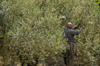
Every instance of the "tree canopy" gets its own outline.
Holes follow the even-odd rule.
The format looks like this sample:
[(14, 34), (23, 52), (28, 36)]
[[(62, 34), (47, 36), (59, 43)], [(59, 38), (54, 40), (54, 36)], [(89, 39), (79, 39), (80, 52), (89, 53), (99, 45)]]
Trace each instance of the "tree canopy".
[[(84, 24), (85, 28), (81, 34), (77, 36), (75, 36), (78, 50), (79, 64), (79, 65), (84, 66), (95, 66), (100, 65), (100, 36), (100, 23), (99, 21), (100, 17), (98, 5), (96, 1), (94, 0), (1, 0), (0, 3), (0, 56), (3, 56), (5, 64), (6, 65), (10, 58), (15, 61), (19, 60), (19, 55), (22, 55), (23, 57), (23, 61), (27, 56), (28, 58), (29, 59), (25, 62), (37, 62), (34, 60), (37, 56), (38, 57), (40, 62), (42, 62), (45, 60), (53, 59), (57, 59), (66, 48), (65, 45), (67, 45), (67, 43), (65, 39), (63, 39), (64, 35), (64, 31), (66, 27), (67, 22), (72, 22), (74, 26), (80, 24), (80, 26), (79, 30)], [(17, 55), (18, 51), (20, 53)]]

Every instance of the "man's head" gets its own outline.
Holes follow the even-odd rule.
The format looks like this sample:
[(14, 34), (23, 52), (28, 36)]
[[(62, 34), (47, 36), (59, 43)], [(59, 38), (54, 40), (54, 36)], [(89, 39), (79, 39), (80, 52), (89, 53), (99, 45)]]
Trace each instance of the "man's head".
[(72, 23), (70, 22), (67, 23), (67, 28), (70, 29), (74, 28), (73, 27)]

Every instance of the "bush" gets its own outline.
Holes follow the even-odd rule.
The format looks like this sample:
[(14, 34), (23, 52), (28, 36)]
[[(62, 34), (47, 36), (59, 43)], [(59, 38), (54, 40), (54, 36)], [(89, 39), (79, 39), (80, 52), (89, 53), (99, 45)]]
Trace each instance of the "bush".
[(39, 62), (43, 62), (45, 60), (49, 60), (50, 58), (55, 59), (57, 59), (61, 54), (62, 51), (66, 49), (65, 44), (66, 46), (66, 40), (63, 40), (64, 34), (64, 30), (66, 27), (66, 23), (70, 21), (71, 23), (72, 21), (73, 25), (76, 25), (80, 23), (80, 29), (82, 25), (85, 25), (86, 28), (84, 30), (79, 36), (76, 36), (76, 40), (78, 47), (78, 53), (79, 61), (79, 65), (84, 66), (84, 65), (91, 66), (95, 66), (99, 64), (99, 46), (100, 42), (99, 40), (100, 38), (98, 37), (100, 33), (99, 26), (100, 25), (99, 20), (99, 12), (97, 7), (97, 3), (93, 0), (81, 1), (82, 0), (77, 1), (73, 0), (68, 1), (64, 0), (32, 0), (26, 1), (28, 0), (22, 1), (24, 0), (20, 0), (12, 1), (8, 0), (6, 1), (2, 1), (1, 4), (1, 12), (3, 13), (0, 13), (0, 35), (4, 38), (0, 41), (2, 41), (1, 54), (4, 58), (5, 64), (6, 66), (6, 62), (10, 60), (7, 59), (11, 59), (14, 61), (18, 61), (21, 55), (21, 58), (22, 62), (29, 63), (34, 62), (32, 63), (36, 63), (36, 59), (37, 57)]

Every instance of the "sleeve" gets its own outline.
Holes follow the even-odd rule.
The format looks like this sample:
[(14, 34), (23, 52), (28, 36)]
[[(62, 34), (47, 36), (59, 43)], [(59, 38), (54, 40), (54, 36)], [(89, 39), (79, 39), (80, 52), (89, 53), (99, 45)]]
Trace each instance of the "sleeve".
[(81, 33), (83, 29), (82, 28), (78, 31), (73, 30), (72, 29), (71, 34), (76, 35), (80, 34)]
[(75, 26), (74, 28), (73, 26), (73, 30), (77, 29), (78, 27), (79, 26)]
[(77, 26), (73, 27), (73, 30), (77, 30), (75, 29), (79, 28), (80, 24), (80, 22)]

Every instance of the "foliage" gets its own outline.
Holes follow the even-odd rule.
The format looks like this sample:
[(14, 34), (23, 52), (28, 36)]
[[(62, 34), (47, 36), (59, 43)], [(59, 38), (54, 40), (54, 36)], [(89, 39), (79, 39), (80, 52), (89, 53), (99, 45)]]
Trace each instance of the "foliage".
[[(5, 63), (10, 60), (7, 59), (11, 58), (15, 61), (19, 60), (19, 55), (22, 55), (23, 57), (23, 61), (27, 56), (28, 58), (29, 59), (25, 62), (27, 63), (30, 62), (34, 62), (35, 64), (35, 58), (38, 57), (40, 62), (42, 62), (51, 58), (54, 59), (61, 55), (61, 52), (65, 51), (66, 40), (64, 39), (63, 41), (64, 34), (64, 30), (66, 27), (66, 23), (70, 21), (71, 23), (72, 21), (73, 25), (76, 25), (80, 23), (80, 29), (82, 25), (85, 25), (86, 28), (84, 30), (81, 34), (75, 37), (76, 39), (77, 44), (79, 61), (79, 65), (84, 66), (94, 66), (99, 65), (100, 57), (99, 59), (100, 48), (99, 50), (100, 44), (100, 36), (100, 29), (99, 31), (100, 25), (99, 20), (100, 18), (98, 9), (97, 4), (94, 0), (89, 0), (85, 1), (79, 0), (68, 0), (70, 1), (62, 0), (23, 0), (5, 0), (7, 1), (2, 1), (0, 6), (0, 38), (4, 37), (2, 38), (4, 39), (0, 39), (0, 41), (2, 41), (0, 50), (1, 54), (0, 55), (4, 57), (4, 59)], [(18, 55), (16, 54), (19, 53)]]

